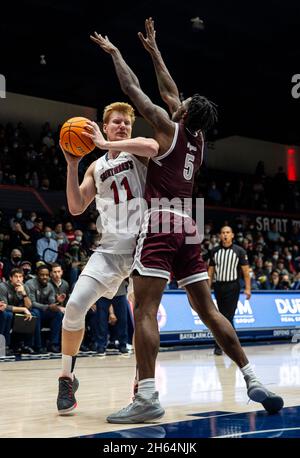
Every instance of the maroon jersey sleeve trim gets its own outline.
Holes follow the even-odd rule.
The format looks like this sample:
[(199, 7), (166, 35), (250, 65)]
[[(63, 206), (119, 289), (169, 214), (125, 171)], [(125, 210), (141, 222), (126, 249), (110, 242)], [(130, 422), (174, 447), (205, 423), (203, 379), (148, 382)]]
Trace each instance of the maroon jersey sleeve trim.
[(174, 123), (175, 127), (175, 130), (173, 139), (170, 147), (165, 153), (160, 156), (157, 156), (151, 159), (159, 165), (161, 165), (160, 161), (169, 155), (173, 150), (176, 144), (177, 138), (178, 137), (179, 125), (178, 123)]

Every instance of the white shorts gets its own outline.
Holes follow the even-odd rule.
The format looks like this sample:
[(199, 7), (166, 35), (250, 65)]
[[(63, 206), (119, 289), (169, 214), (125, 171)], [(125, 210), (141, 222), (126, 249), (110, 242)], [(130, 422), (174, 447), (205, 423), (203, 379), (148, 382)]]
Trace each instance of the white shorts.
[(122, 254), (122, 255), (100, 252), (94, 252), (83, 270), (80, 276), (89, 276), (93, 278), (103, 285), (103, 293), (100, 295), (109, 299), (113, 298), (118, 290), (123, 280), (129, 276), (129, 275), (133, 260), (133, 256), (130, 254)]

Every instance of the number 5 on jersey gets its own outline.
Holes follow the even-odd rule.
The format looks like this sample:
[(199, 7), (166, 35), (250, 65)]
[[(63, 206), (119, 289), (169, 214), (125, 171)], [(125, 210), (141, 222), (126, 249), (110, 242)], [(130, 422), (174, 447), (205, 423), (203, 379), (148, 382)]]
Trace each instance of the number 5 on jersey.
[(195, 157), (193, 154), (187, 153), (186, 155), (184, 168), (183, 173), (184, 178), (188, 181), (192, 179), (194, 168), (194, 163)]

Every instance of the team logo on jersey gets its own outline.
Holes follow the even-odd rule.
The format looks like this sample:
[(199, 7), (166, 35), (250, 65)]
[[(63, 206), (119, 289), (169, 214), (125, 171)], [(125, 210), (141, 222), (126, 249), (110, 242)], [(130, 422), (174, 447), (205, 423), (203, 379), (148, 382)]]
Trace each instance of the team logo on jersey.
[(122, 172), (123, 171), (125, 171), (133, 169), (134, 167), (133, 161), (129, 160), (125, 162), (120, 164), (117, 166), (107, 170), (100, 175), (100, 178), (103, 183), (107, 178), (116, 175)]

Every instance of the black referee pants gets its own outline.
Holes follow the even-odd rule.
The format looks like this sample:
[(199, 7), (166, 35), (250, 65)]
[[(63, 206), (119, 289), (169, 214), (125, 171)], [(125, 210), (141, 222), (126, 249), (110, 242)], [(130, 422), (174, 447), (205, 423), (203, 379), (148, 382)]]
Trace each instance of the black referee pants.
[[(214, 291), (219, 311), (229, 320), (234, 328), (233, 320), (237, 306), (239, 298), (240, 290), (240, 286), (239, 281), (231, 281), (227, 282), (216, 282), (214, 286)], [(219, 346), (215, 343), (216, 348)]]

